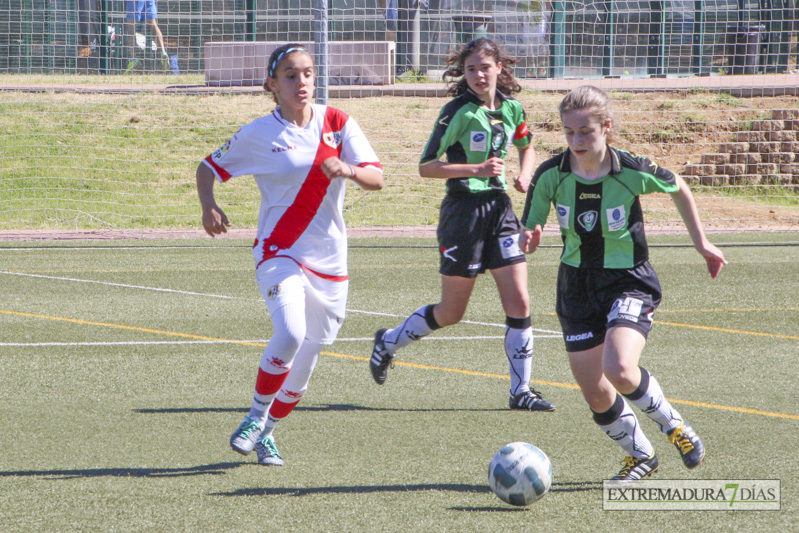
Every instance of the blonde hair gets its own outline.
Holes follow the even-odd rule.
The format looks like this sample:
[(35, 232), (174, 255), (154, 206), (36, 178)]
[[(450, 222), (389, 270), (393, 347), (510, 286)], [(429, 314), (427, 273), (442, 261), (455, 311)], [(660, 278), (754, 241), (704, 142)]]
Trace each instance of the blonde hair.
[(592, 116), (598, 120), (600, 124), (604, 125), (608, 120), (611, 121), (611, 129), (607, 135), (608, 145), (616, 138), (616, 124), (614, 119), (612, 101), (608, 95), (600, 89), (589, 85), (581, 86), (569, 92), (559, 105), (558, 109), (561, 117), (568, 112), (582, 110), (589, 110)]

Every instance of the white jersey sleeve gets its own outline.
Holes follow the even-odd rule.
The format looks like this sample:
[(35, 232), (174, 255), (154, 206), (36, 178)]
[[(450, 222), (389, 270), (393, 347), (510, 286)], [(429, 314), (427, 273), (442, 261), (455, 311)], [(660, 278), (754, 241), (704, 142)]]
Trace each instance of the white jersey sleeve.
[(341, 159), (346, 163), (362, 167), (369, 167), (377, 170), (382, 173), (382, 166), (379, 162), (377, 155), (358, 124), (351, 116), (342, 129), (342, 146)]
[(257, 157), (254, 156), (250, 139), (254, 132), (252, 124), (248, 124), (239, 129), (224, 145), (205, 158), (204, 162), (214, 173), (219, 181), (224, 182), (233, 177), (258, 173)]

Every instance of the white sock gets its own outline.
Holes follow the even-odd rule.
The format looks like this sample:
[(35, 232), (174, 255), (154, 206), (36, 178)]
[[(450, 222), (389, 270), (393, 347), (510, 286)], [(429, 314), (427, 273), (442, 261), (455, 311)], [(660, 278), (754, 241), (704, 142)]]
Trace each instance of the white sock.
[(637, 418), (629, 406), (621, 396), (617, 394), (616, 401), (610, 409), (604, 413), (594, 413), (594, 420), (603, 431), (631, 456), (638, 458), (646, 458), (651, 456), (654, 452), (652, 445), (639, 426)]
[[(504, 346), (509, 365), (511, 386), (509, 393), (513, 396), (523, 392), (529, 391), (533, 357), (533, 333), (528, 318), (526, 322), (527, 326), (524, 328), (512, 327), (520, 324), (515, 324), (506, 326)], [(508, 324), (508, 320), (516, 320), (508, 318), (505, 323)]]
[[(386, 332), (383, 337), (383, 341), (385, 348), (393, 355), (398, 350), (428, 335), (441, 327), (436, 324), (432, 314), (433, 305), (426, 305), (416, 310), (399, 326)], [(430, 322), (432, 318), (432, 328)]]
[(657, 380), (645, 369), (641, 366), (641, 382), (637, 390), (625, 396), (631, 403), (643, 411), (647, 416), (658, 424), (661, 430), (665, 433), (679, 426), (684, 421), (679, 412), (675, 409), (665, 397), (663, 392)]

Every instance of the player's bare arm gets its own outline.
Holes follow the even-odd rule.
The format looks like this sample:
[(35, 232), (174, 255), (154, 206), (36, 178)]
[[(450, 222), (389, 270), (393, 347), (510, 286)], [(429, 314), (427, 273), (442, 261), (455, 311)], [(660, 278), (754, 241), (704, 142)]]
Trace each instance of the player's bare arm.
[(501, 158), (495, 157), (491, 157), (484, 162), (479, 164), (471, 164), (449, 163), (438, 161), (432, 161), (419, 166), (419, 172), (420, 176), (429, 178), (442, 179), (458, 178), (468, 176), (491, 177), (502, 174), (504, 166), (504, 162)]
[(696, 249), (706, 261), (711, 278), (715, 279), (727, 262), (722, 253), (717, 247), (708, 241), (702, 228), (695, 202), (689, 187), (681, 177), (677, 176), (676, 181), (679, 187), (678, 191), (670, 195), (674, 202)]
[(225, 214), (217, 204), (214, 197), (213, 188), (216, 178), (212, 171), (204, 163), (200, 163), (196, 172), (196, 181), (198, 194), (202, 209), (202, 223), (206, 233), (212, 237), (227, 232), (227, 227), (231, 226)]
[(330, 157), (321, 163), (321, 169), (329, 179), (339, 178), (350, 179), (360, 186), (363, 190), (382, 190), (384, 183), (382, 172), (372, 168), (364, 168), (349, 164), (336, 157)]
[(521, 166), (519, 174), (514, 177), (512, 181), (515, 189), (520, 192), (525, 193), (527, 192), (535, 166), (536, 157), (532, 145), (518, 149)]

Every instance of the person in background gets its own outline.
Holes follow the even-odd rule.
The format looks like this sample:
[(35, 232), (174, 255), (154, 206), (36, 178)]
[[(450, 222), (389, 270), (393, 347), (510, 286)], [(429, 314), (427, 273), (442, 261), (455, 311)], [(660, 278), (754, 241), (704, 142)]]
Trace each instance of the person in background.
[(136, 44), (136, 36), (135, 27), (138, 22), (146, 21), (150, 27), (160, 52), (163, 70), (169, 70), (169, 56), (166, 49), (163, 35), (157, 22), (157, 6), (155, 0), (128, 0), (126, 4), (126, 25), (127, 45), (129, 52), (129, 60), (125, 69), (125, 73), (129, 72), (139, 65), (140, 59), (135, 56)]

